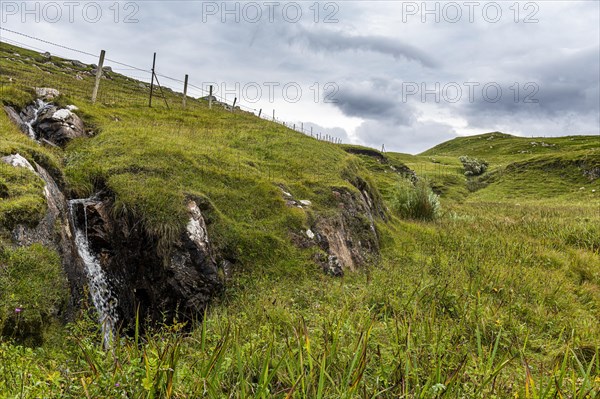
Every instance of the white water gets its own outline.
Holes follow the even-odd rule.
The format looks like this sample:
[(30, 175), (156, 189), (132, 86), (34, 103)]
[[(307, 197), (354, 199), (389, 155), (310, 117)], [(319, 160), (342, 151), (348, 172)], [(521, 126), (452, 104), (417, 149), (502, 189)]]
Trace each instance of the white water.
[(33, 118), (28, 121), (25, 121), (25, 125), (26, 125), (28, 130), (28, 134), (31, 139), (36, 140), (36, 134), (32, 126), (32, 125), (37, 119), (39, 115), (49, 104), (44, 102), (40, 99), (37, 99), (35, 104), (36, 108), (34, 108), (34, 114)]
[[(68, 201), (72, 224), (75, 235), (75, 243), (79, 254), (85, 265), (86, 272), (88, 277), (89, 288), (93, 303), (98, 313), (104, 340), (104, 347), (108, 349), (113, 339), (115, 327), (118, 320), (116, 311), (117, 301), (112, 294), (105, 274), (101, 267), (99, 260), (90, 247), (87, 234), (87, 216), (86, 205), (95, 203), (94, 199), (77, 199)], [(77, 225), (76, 211), (79, 205), (83, 209), (85, 224), (83, 228)]]

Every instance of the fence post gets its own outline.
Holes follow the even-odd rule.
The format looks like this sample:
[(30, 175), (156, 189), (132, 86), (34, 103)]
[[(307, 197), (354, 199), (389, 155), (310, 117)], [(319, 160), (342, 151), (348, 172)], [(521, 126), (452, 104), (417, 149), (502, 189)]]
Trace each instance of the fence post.
[(95, 82), (92, 95), (92, 103), (96, 102), (99, 86), (103, 70), (103, 64), (105, 56), (105, 50), (101, 50), (98, 66), (96, 74)]
[(260, 109), (258, 115), (259, 119), (261, 117), (262, 109)]
[(183, 108), (186, 108), (187, 91), (188, 85), (188, 76), (186, 73), (185, 77), (184, 82), (183, 103)]
[(152, 100), (154, 84), (155, 71), (156, 53), (155, 51), (153, 58), (152, 73), (151, 85), (150, 88), (149, 107), (152, 107)]
[(213, 91), (213, 87), (211, 84), (209, 87), (209, 109), (212, 109), (212, 105)]
[(296, 126), (297, 125), (293, 124), (293, 130), (296, 130)]
[(273, 110), (273, 121), (275, 121), (275, 110)]
[(236, 103), (237, 101), (237, 97), (235, 97), (233, 103), (231, 110), (232, 114), (234, 112)]

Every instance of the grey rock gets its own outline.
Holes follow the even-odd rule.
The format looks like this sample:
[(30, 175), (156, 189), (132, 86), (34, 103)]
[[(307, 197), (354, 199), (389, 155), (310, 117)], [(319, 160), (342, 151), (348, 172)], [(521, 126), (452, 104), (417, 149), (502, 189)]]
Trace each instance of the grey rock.
[(37, 96), (38, 97), (46, 101), (52, 100), (59, 96), (60, 92), (56, 89), (50, 88), (35, 88), (35, 92)]
[(28, 133), (28, 129), (25, 123), (21, 117), (15, 110), (15, 109), (9, 106), (4, 106), (4, 109), (10, 121), (20, 128), (19, 129), (23, 132), (27, 134)]
[(84, 69), (88, 68), (88, 65), (84, 64), (84, 63), (77, 60), (72, 60), (71, 63), (74, 66), (78, 68)]
[(67, 109), (58, 109), (55, 105), (50, 105), (43, 109), (39, 114), (35, 122), (31, 124), (40, 139), (44, 139), (59, 146), (64, 146), (71, 140), (75, 138), (87, 137), (83, 121), (74, 113)]

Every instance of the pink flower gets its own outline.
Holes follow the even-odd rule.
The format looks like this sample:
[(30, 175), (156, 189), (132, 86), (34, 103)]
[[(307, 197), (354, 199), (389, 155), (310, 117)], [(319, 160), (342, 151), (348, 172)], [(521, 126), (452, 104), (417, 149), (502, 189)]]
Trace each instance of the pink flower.
[(19, 307), (18, 307), (16, 308), (15, 309), (15, 313), (18, 313), (22, 312), (23, 309)]

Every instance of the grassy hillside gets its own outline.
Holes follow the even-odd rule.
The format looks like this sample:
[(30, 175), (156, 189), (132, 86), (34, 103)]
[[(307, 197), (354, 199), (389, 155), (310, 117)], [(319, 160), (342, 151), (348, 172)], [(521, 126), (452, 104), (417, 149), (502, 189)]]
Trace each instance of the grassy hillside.
[[(55, 87), (64, 93), (57, 102), (79, 106), (78, 114), (97, 132), (93, 138), (74, 140), (64, 150), (33, 144), (0, 113), (0, 156), (16, 153), (53, 169), (73, 197), (85, 197), (103, 189), (115, 195), (114, 214), (131, 213), (166, 247), (185, 222), (184, 199), (191, 195), (211, 203), (209, 233), (217, 248), (237, 263), (224, 293), (193, 328), (168, 319), (163, 326), (152, 326), (144, 336), (122, 337), (108, 353), (101, 349), (101, 333), (94, 317), (85, 312), (66, 326), (49, 330), (41, 347), (6, 336), (0, 337), (0, 397), (179, 398), (395, 398), (399, 397), (548, 398), (556, 397), (593, 398), (600, 394), (600, 214), (599, 179), (592, 181), (582, 173), (598, 164), (598, 147), (594, 137), (526, 139), (496, 134), (454, 139), (419, 155), (349, 151), (350, 147), (321, 142), (239, 110), (233, 113), (191, 98), (182, 110), (180, 94), (167, 91), (170, 110), (158, 99), (152, 109), (147, 108), (147, 87), (113, 72), (102, 84), (98, 104), (89, 102), (92, 79), (86, 68), (1, 43), (0, 50), (0, 101), (21, 106), (34, 99), (30, 87)], [(389, 220), (375, 222), (381, 241), (381, 261), (340, 278), (326, 276), (313, 260), (317, 248), (301, 248), (293, 242), (317, 217), (339, 212), (332, 188), (355, 190), (349, 181), (358, 176), (373, 184), (391, 210), (406, 165), (441, 194), (442, 216), (433, 222), (402, 220), (391, 211)], [(0, 190), (6, 185), (0, 206), (5, 255), (0, 257), (1, 310), (13, 316), (25, 291), (40, 291), (41, 276), (60, 282), (55, 253), (38, 245), (17, 249), (10, 245), (10, 230), (15, 223), (35, 223), (44, 212), (42, 185), (32, 174), (2, 166)], [(467, 179), (458, 158), (461, 154), (482, 158), (490, 162), (490, 170), (480, 177)], [(51, 296), (26, 303), (20, 317), (30, 310), (43, 314), (61, 294), (48, 292)], [(280, 187), (313, 204), (304, 209), (286, 207)], [(557, 144), (553, 147), (531, 146), (531, 141)], [(35, 270), (34, 276), (16, 273), (10, 271)]]

